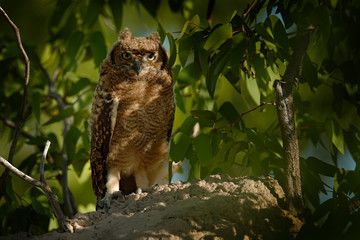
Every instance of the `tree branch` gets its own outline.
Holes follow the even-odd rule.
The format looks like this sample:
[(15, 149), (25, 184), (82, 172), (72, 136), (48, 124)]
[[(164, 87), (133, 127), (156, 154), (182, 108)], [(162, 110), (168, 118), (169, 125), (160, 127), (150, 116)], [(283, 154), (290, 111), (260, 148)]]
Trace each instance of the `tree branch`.
[[(12, 121), (7, 118), (6, 117), (6, 116), (1, 113), (0, 114), (0, 120), (7, 126), (13, 129), (16, 129), (16, 124)], [(28, 139), (34, 139), (35, 137), (27, 132), (23, 131), (25, 130), (20, 129), (20, 134), (24, 137)]]
[[(23, 47), (18, 27), (14, 24), (10, 18), (0, 5), (0, 11), (8, 22), (14, 31), (16, 36), (18, 46), (24, 59), (25, 63), (25, 71), (24, 84), (22, 101), (18, 119), (15, 127), (15, 131), (13, 139), (10, 148), (8, 158), (9, 162), (12, 163), (15, 152), (16, 147), (21, 131), (25, 116), (25, 110), (28, 88), (30, 72), (30, 62), (28, 57)], [(9, 171), (7, 168), (2, 175), (0, 179), (0, 200), (3, 195), (5, 191), (4, 189), (6, 180), (9, 173)]]
[(63, 230), (69, 232), (73, 233), (74, 231), (72, 226), (66, 219), (62, 211), (58, 202), (57, 196), (53, 193), (50, 187), (46, 182), (44, 176), (44, 164), (49, 146), (51, 142), (47, 141), (43, 154), (41, 163), (40, 168), (40, 177), (41, 181), (39, 181), (24, 173), (15, 167), (5, 159), (0, 156), (0, 162), (4, 167), (12, 172), (27, 182), (43, 190), (45, 193), (54, 212), (55, 216), (61, 225)]
[(299, 150), (294, 118), (293, 99), (293, 86), (297, 84), (297, 76), (304, 56), (312, 34), (314, 30), (314, 26), (309, 26), (305, 31), (298, 41), (294, 49), (294, 52), (290, 59), (289, 63), (287, 67), (282, 81), (276, 80), (273, 85), (276, 93), (276, 100), (277, 112), (281, 130), (284, 150), (285, 174), (285, 192), (289, 209), (301, 214), (303, 207), (303, 199), (302, 195), (299, 156)]

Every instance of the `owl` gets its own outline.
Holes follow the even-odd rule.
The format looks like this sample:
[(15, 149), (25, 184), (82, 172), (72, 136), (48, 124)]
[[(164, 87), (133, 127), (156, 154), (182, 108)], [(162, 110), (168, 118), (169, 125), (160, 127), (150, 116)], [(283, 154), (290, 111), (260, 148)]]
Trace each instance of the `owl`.
[(135, 191), (149, 189), (155, 184), (163, 184), (168, 183), (168, 166), (169, 140), (172, 130), (175, 108), (173, 81), (166, 51), (161, 44), (159, 34), (156, 32), (145, 38), (132, 36), (131, 32), (126, 28), (120, 33), (118, 41), (114, 44), (100, 67), (98, 84), (94, 93), (91, 113), (89, 121), (91, 136), (91, 148), (90, 157), (93, 189), (97, 199), (97, 207), (104, 207), (109, 208), (111, 200), (116, 194), (128, 194)]

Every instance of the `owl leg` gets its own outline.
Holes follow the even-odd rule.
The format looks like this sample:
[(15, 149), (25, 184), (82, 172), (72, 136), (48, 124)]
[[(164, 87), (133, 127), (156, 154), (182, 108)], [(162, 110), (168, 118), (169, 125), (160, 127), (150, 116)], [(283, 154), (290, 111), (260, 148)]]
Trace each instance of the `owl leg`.
[(120, 178), (120, 171), (114, 167), (115, 168), (112, 168), (108, 169), (107, 181), (106, 185), (107, 191), (104, 198), (103, 198), (97, 203), (98, 207), (102, 208), (106, 208), (105, 209), (107, 213), (109, 209), (111, 204), (111, 200), (114, 199), (124, 196), (120, 190), (119, 186)]
[(144, 168), (140, 168), (134, 173), (135, 177), (136, 184), (137, 188), (136, 193), (141, 193), (144, 189), (145, 191), (149, 189), (149, 184), (148, 175)]

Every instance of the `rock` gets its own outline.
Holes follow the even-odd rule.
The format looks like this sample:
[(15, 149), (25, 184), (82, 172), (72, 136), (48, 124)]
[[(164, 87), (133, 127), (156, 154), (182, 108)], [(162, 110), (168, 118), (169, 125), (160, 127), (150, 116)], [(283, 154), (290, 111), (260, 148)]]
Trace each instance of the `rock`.
[(33, 238), (36, 239), (148, 239), (282, 239), (292, 239), (300, 229), (303, 223), (284, 208), (285, 194), (277, 181), (269, 177), (263, 178), (248, 177), (240, 178), (233, 178), (223, 175), (215, 175), (203, 180), (183, 183), (178, 181), (170, 185), (159, 186), (156, 190), (150, 193), (133, 194), (126, 196), (126, 200), (114, 200), (108, 213), (101, 211), (77, 214), (71, 222), (75, 229), (75, 234), (52, 232)]

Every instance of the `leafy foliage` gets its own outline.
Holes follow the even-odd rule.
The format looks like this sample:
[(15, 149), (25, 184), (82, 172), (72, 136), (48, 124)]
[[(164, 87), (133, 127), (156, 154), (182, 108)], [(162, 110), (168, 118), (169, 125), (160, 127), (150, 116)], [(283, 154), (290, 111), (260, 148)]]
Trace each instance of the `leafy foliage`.
[[(349, 239), (359, 233), (360, 155), (360, 88), (359, 84), (360, 72), (359, 31), (355, 31), (359, 25), (360, 4), (356, 1), (239, 1), (246, 2), (236, 6), (237, 11), (230, 5), (222, 12), (215, 7), (213, 21), (210, 25), (201, 11), (208, 2), (201, 1), (201, 7), (194, 1), (167, 1), (171, 11), (183, 14), (182, 26), (175, 32), (168, 32), (160, 16), (169, 10), (162, 0), (150, 4), (146, 1), (138, 1), (137, 10), (144, 15), (148, 14), (157, 21), (154, 27), (159, 32), (162, 41), (169, 44), (170, 63), (173, 69), (177, 107), (175, 125), (171, 144), (170, 159), (176, 162), (187, 159), (191, 166), (189, 179), (199, 179), (218, 173), (225, 173), (235, 176), (251, 175), (260, 176), (272, 176), (283, 184), (282, 142), (274, 102), (273, 82), (282, 78), (299, 36), (311, 24), (316, 28), (300, 70), (298, 87), (294, 89), (296, 125), (300, 142), (302, 182), (306, 206), (312, 211), (297, 239), (307, 239), (311, 236)], [(61, 196), (62, 156), (64, 144), (68, 159), (68, 167), (79, 176), (85, 173), (89, 178), (89, 171), (85, 167), (89, 157), (88, 118), (92, 95), (97, 79), (97, 69), (119, 30), (123, 27), (126, 1), (91, 1), (56, 1), (48, 6), (47, 19), (40, 35), (33, 40), (25, 37), (24, 42), (32, 64), (32, 68), (25, 130), (33, 135), (32, 140), (21, 139), (18, 148), (18, 168), (33, 176), (37, 176), (41, 156), (40, 152), (47, 138), (52, 142), (50, 150), (51, 157), (46, 166), (47, 180), (54, 180), (52, 186)], [(15, 182), (15, 177), (10, 177), (7, 182), (4, 197), (1, 201), (0, 212), (3, 217), (1, 235), (26, 229), (37, 234), (46, 231), (51, 214), (48, 210), (48, 204), (35, 188)], [(8, 119), (16, 122), (21, 97), (23, 66), (18, 50), (10, 31), (0, 31), (0, 74), (4, 80), (0, 82), (0, 113)], [(40, 220), (16, 225), (12, 220), (20, 213)], [(0, 129), (3, 133), (0, 140), (4, 145), (10, 141), (12, 133), (6, 125), (0, 125)], [(303, 154), (309, 149), (324, 149), (329, 157), (321, 157)], [(355, 163), (355, 169), (341, 168), (344, 156)], [(70, 121), (70, 125), (63, 136), (64, 121)], [(326, 194), (330, 193), (328, 200), (321, 200), (319, 193)], [(6, 29), (5, 22), (0, 22), (1, 29)], [(27, 150), (30, 146), (39, 147), (33, 151)], [(332, 183), (325, 183), (326, 176)], [(65, 106), (59, 104), (58, 96)], [(82, 200), (81, 205), (90, 203)], [(90, 186), (86, 191), (91, 192)]]

